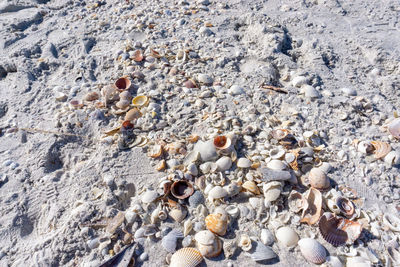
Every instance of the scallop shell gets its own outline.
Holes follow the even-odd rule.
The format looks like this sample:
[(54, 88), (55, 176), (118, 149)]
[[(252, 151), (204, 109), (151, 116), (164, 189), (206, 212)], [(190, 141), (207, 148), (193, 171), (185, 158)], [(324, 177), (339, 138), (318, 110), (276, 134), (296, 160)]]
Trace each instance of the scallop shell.
[(177, 240), (184, 237), (183, 233), (178, 229), (172, 229), (167, 235), (162, 238), (161, 243), (164, 249), (169, 252), (172, 253), (176, 251)]
[(238, 168), (247, 168), (251, 167), (252, 163), (249, 159), (245, 158), (240, 158), (238, 159), (236, 164)]
[(198, 249), (190, 247), (186, 247), (188, 248), (184, 248), (180, 249), (173, 254), (170, 261), (170, 267), (195, 267), (199, 265), (203, 260), (203, 257)]
[(278, 181), (273, 181), (263, 185), (263, 192), (265, 200), (270, 202), (274, 201), (278, 199), (282, 190), (282, 183)]
[(285, 129), (276, 129), (271, 131), (271, 135), (274, 139), (278, 140), (278, 141), (283, 139), (287, 137), (290, 133), (289, 130)]
[(178, 208), (174, 208), (170, 210), (169, 215), (169, 216), (177, 222), (179, 223), (183, 221), (185, 218), (187, 214), (187, 211), (180, 205), (176, 207)]
[(296, 213), (299, 212), (308, 208), (308, 203), (307, 201), (302, 194), (298, 192), (293, 190), (290, 194), (288, 198), (288, 205), (290, 210)]
[(242, 234), (240, 237), (238, 245), (243, 251), (250, 251), (252, 247), (252, 243), (250, 237), (246, 234)]
[(255, 182), (251, 181), (246, 181), (246, 182), (242, 184), (242, 188), (243, 188), (252, 193), (256, 195), (260, 194), (260, 191), (258, 187)]
[(304, 194), (305, 198), (307, 202), (307, 209), (304, 209), (302, 213), (302, 218), (299, 222), (305, 222), (309, 224), (310, 225), (314, 224), (318, 221), (322, 214), (322, 195), (320, 191), (313, 188), (311, 188), (306, 192)]
[(139, 118), (143, 115), (142, 114), (137, 108), (132, 108), (134, 109), (130, 109), (125, 115), (125, 120), (130, 121), (134, 120), (135, 119)]
[(114, 84), (117, 89), (121, 91), (124, 90), (128, 90), (131, 86), (131, 82), (129, 78), (125, 77), (120, 77), (122, 78), (117, 79), (115, 83)]
[(222, 135), (220, 136), (215, 136), (213, 142), (216, 149), (222, 150), (226, 149), (230, 147), (232, 143), (232, 141), (229, 137)]
[(391, 150), (391, 145), (385, 142), (377, 141), (371, 141), (371, 143), (373, 146), (375, 150), (374, 151), (374, 156), (376, 159), (380, 159), (385, 157)]
[(225, 234), (227, 230), (227, 221), (221, 213), (217, 213), (215, 214), (211, 214), (206, 217), (205, 220), (206, 225), (207, 229), (216, 234), (220, 236), (226, 235)]
[(189, 197), (193, 194), (194, 190), (192, 183), (188, 182), (190, 181), (183, 180), (179, 180), (174, 182), (171, 187), (171, 194), (175, 197), (179, 199), (185, 199)]
[(287, 167), (287, 166), (283, 161), (274, 159), (267, 163), (267, 168), (274, 170), (281, 171), (286, 169)]
[(148, 190), (142, 195), (141, 199), (143, 203), (150, 203), (156, 200), (158, 196), (159, 196), (157, 192), (153, 190)]
[(147, 104), (149, 100), (147, 96), (141, 95), (140, 95), (136, 96), (136, 97), (132, 99), (132, 104), (137, 107), (141, 107)]
[(317, 168), (312, 168), (314, 169), (311, 169), (308, 176), (311, 187), (315, 188), (319, 190), (325, 190), (329, 188), (330, 186), (330, 182), (328, 177), (327, 176), (321, 169)]
[(277, 254), (269, 247), (260, 242), (254, 242), (255, 246), (253, 251), (250, 255), (253, 260), (257, 262), (258, 261), (260, 261), (269, 260), (277, 257)]
[(344, 197), (338, 197), (336, 200), (336, 206), (339, 208), (340, 212), (340, 213), (349, 218), (350, 217), (354, 214), (355, 210), (355, 208), (353, 202), (348, 199)]
[(342, 218), (336, 217), (333, 213), (325, 212), (321, 217), (319, 223), (319, 229), (321, 234), (325, 240), (335, 246), (339, 246), (347, 243), (351, 244), (360, 236), (362, 229), (361, 225), (359, 223)]
[(298, 235), (292, 228), (284, 226), (284, 227), (279, 228), (276, 232), (276, 237), (278, 241), (287, 247), (292, 247), (296, 245), (299, 239), (299, 237)]
[(316, 264), (321, 264), (325, 262), (326, 260), (326, 250), (319, 242), (314, 239), (308, 238), (304, 238), (300, 240), (299, 240), (298, 244), (303, 255), (309, 262)]
[(190, 208), (195, 208), (200, 204), (204, 203), (205, 198), (204, 198), (203, 194), (199, 191), (195, 191), (189, 198), (188, 200)]
[(396, 118), (388, 124), (388, 130), (390, 134), (394, 137), (398, 139), (400, 139), (400, 118)]
[(232, 165), (232, 161), (230, 157), (224, 156), (223, 156), (215, 162), (218, 167), (218, 169), (217, 170), (222, 172), (230, 169)]
[(226, 197), (228, 194), (226, 190), (220, 186), (215, 186), (208, 192), (208, 196), (213, 199), (218, 199)]

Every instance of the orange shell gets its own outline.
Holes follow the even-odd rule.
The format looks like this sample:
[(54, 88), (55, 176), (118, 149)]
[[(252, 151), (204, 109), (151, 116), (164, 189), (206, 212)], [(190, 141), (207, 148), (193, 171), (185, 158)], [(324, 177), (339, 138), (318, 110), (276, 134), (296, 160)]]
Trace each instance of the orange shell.
[(140, 50), (135, 50), (134, 52), (133, 59), (134, 61), (139, 62), (143, 61), (144, 57), (142, 51)]
[(216, 234), (220, 236), (226, 235), (225, 234), (227, 230), (227, 220), (223, 218), (223, 215), (219, 213), (215, 214), (212, 214), (208, 215), (205, 219), (206, 226), (208, 230), (209, 230), (215, 234)]
[(216, 136), (214, 139), (214, 145), (216, 148), (221, 150), (224, 149), (228, 148), (231, 144), (231, 140), (225, 136), (221, 135), (222, 136)]

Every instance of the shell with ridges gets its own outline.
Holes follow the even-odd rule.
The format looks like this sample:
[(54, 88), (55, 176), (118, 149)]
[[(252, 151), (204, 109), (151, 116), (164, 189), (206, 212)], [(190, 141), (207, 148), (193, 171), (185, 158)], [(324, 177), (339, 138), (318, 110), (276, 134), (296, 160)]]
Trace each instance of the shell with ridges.
[(169, 213), (169, 216), (177, 222), (179, 223), (183, 221), (185, 218), (187, 214), (187, 211), (180, 205), (175, 208), (171, 209)]
[(375, 150), (374, 151), (374, 156), (376, 159), (380, 159), (385, 157), (391, 150), (391, 145), (385, 142), (377, 141), (371, 141), (371, 143), (373, 146)]
[(198, 249), (190, 247), (186, 247), (188, 248), (183, 248), (175, 252), (172, 256), (170, 262), (170, 266), (168, 267), (195, 267), (199, 265), (203, 260), (203, 257)]
[(260, 194), (260, 191), (258, 187), (255, 182), (251, 181), (246, 181), (246, 182), (242, 184), (242, 188), (243, 188), (252, 193), (256, 195)]
[(184, 237), (183, 233), (178, 229), (172, 229), (167, 235), (162, 238), (161, 243), (164, 249), (169, 252), (172, 253), (176, 251), (177, 240)]
[(188, 201), (191, 208), (196, 208), (199, 204), (203, 203), (205, 199), (204, 198), (203, 194), (199, 191), (197, 190), (189, 197)]
[(304, 238), (300, 240), (299, 240), (298, 244), (303, 255), (309, 262), (316, 264), (321, 264), (325, 262), (326, 260), (326, 250), (319, 242), (314, 239), (308, 238)]
[(269, 260), (277, 257), (277, 254), (269, 247), (260, 242), (254, 242), (255, 246), (254, 250), (250, 255), (253, 260), (257, 262), (258, 261), (260, 261)]
[(214, 213), (216, 214), (211, 214), (206, 217), (205, 220), (206, 225), (207, 229), (216, 234), (220, 236), (226, 235), (225, 234), (227, 230), (227, 220), (228, 219), (224, 218), (223, 214), (219, 213)]
[(292, 247), (296, 245), (299, 239), (298, 235), (292, 228), (284, 226), (284, 227), (279, 228), (276, 233), (276, 236), (277, 240), (287, 247)]

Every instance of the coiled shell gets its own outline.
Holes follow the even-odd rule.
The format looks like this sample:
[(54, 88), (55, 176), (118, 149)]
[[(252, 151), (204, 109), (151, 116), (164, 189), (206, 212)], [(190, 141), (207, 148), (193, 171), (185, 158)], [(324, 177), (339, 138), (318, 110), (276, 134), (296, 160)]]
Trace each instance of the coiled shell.
[(375, 150), (374, 151), (374, 156), (376, 159), (380, 159), (385, 157), (391, 150), (391, 145), (385, 142), (377, 141), (371, 141), (371, 143), (373, 146)]
[(362, 229), (361, 225), (357, 222), (352, 221), (342, 218), (336, 217), (333, 213), (325, 212), (321, 217), (319, 223), (319, 229), (321, 234), (325, 240), (335, 246), (339, 246), (346, 243), (351, 244), (360, 236)]
[(252, 243), (250, 237), (246, 234), (242, 234), (240, 237), (238, 245), (243, 251), (250, 251), (252, 247)]
[(276, 233), (276, 237), (278, 241), (287, 247), (292, 247), (296, 245), (299, 239), (298, 235), (294, 230), (289, 227), (287, 227), (286, 226), (278, 229)]
[(194, 191), (193, 184), (188, 181), (184, 180), (180, 180), (174, 182), (171, 187), (171, 194), (175, 197), (179, 199), (185, 199), (192, 195)]
[(272, 259), (277, 257), (277, 254), (269, 247), (260, 242), (255, 242), (254, 245), (254, 249), (252, 253), (250, 255), (253, 260), (257, 262), (258, 261), (262, 261)]
[(242, 184), (242, 188), (243, 188), (252, 193), (256, 195), (260, 194), (260, 191), (258, 187), (255, 182), (251, 181), (246, 181), (246, 182)]
[(224, 242), (223, 247), (224, 254), (226, 259), (228, 259), (232, 257), (235, 253), (237, 249), (237, 247), (236, 240), (234, 240), (230, 241)]
[(185, 248), (180, 249), (172, 255), (170, 262), (170, 267), (195, 267), (199, 265), (203, 260), (203, 257), (198, 249), (189, 247)]
[(308, 176), (311, 187), (315, 188), (319, 190), (325, 190), (329, 188), (330, 187), (330, 183), (329, 179), (326, 175), (321, 169), (317, 168), (314, 168), (310, 170), (309, 176)]
[(299, 241), (298, 244), (303, 255), (309, 262), (316, 264), (321, 264), (325, 262), (326, 260), (326, 250), (319, 242), (314, 239), (308, 238), (304, 238)]
[(400, 118), (397, 118), (393, 120), (393, 121), (388, 124), (388, 130), (390, 134), (394, 137), (398, 139), (400, 139)]
[(216, 234), (220, 236), (226, 235), (225, 234), (227, 230), (227, 223), (228, 225), (226, 218), (221, 213), (217, 213), (215, 214), (211, 214), (206, 217), (205, 220), (206, 225), (207, 229)]
[(162, 238), (161, 243), (164, 249), (169, 252), (172, 253), (176, 251), (176, 247), (178, 238), (183, 238), (184, 236), (182, 232), (178, 229), (172, 229), (167, 235)]

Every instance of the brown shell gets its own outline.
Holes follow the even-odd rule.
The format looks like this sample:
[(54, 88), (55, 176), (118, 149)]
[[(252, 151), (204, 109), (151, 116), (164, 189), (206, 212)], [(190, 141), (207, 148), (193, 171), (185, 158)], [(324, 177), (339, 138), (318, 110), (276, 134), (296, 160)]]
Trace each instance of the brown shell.
[(289, 130), (285, 129), (276, 129), (271, 131), (271, 135), (274, 139), (278, 140), (278, 141), (283, 139), (287, 137), (290, 133)]
[(134, 124), (129, 121), (125, 121), (122, 123), (121, 130), (122, 131), (130, 130), (134, 128)]
[(193, 184), (188, 181), (184, 180), (180, 180), (174, 182), (171, 187), (171, 194), (175, 197), (179, 199), (185, 199), (192, 195), (194, 191)]
[(133, 53), (133, 58), (132, 58), (135, 62), (139, 62), (143, 61), (144, 57), (142, 51), (138, 49), (139, 50), (135, 50)]
[(380, 159), (384, 157), (391, 151), (391, 147), (389, 143), (378, 141), (371, 141), (371, 143), (375, 149), (374, 152), (374, 156), (376, 159)]
[(310, 225), (317, 223), (322, 214), (323, 210), (322, 209), (322, 195), (320, 191), (316, 189), (312, 188), (311, 188), (303, 194), (307, 202), (307, 208), (303, 210), (302, 215), (300, 222), (305, 222), (309, 224)]
[(222, 214), (218, 213), (214, 214), (212, 214), (208, 215), (205, 219), (206, 226), (208, 230), (209, 230), (215, 234), (216, 234), (220, 236), (226, 235), (225, 234), (227, 230), (227, 221)]
[(216, 136), (214, 139), (214, 146), (218, 149), (224, 149), (228, 148), (231, 144), (231, 140), (227, 137), (223, 135), (219, 136)]
[(114, 85), (115, 85), (116, 88), (121, 91), (124, 90), (126, 90), (130, 88), (131, 87), (131, 83), (130, 79), (129, 79), (126, 77), (122, 77), (118, 79), (117, 80)]
[(184, 86), (188, 88), (196, 88), (198, 87), (194, 80), (190, 79), (188, 80), (183, 83), (183, 87)]
[(260, 194), (260, 191), (256, 183), (252, 181), (246, 181), (246, 182), (242, 184), (242, 188), (243, 188), (248, 191), (256, 195)]
[(336, 204), (340, 210), (340, 211), (343, 215), (347, 217), (351, 217), (354, 213), (355, 209), (354, 205), (352, 201), (346, 198), (342, 197), (338, 197), (336, 200)]
[(336, 217), (333, 213), (325, 212), (321, 217), (319, 223), (319, 229), (321, 234), (326, 241), (330, 243), (334, 246), (338, 246), (343, 245), (346, 243), (352, 244), (360, 235), (362, 230), (362, 226), (358, 222), (352, 221), (344, 218)]

